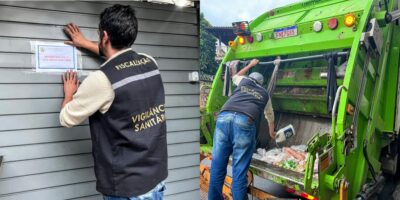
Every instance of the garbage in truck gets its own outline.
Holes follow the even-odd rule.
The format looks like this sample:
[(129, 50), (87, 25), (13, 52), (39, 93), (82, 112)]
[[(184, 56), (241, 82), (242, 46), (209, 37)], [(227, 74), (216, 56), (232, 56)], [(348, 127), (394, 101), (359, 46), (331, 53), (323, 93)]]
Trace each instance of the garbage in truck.
[[(294, 146), (278, 148), (280, 147), (267, 150), (262, 148), (257, 149), (257, 153), (253, 153), (253, 158), (260, 160), (273, 165), (279, 167), (302, 173), (305, 172), (307, 158), (308, 156), (307, 149), (307, 145), (292, 145)], [(314, 168), (314, 172), (318, 171), (317, 162)]]

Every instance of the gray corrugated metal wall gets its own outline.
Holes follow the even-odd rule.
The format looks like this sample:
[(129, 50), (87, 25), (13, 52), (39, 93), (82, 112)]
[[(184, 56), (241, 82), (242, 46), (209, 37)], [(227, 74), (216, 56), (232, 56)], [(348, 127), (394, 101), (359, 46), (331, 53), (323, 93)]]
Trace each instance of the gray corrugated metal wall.
[[(39, 40), (62, 41), (67, 38), (62, 31), (63, 25), (75, 21), (90, 40), (97, 40), (98, 14), (110, 4), (91, 2), (0, 2), (0, 155), (4, 155), (4, 163), (0, 171), (0, 200), (40, 199), (45, 200), (68, 199), (100, 199), (100, 195), (95, 190), (95, 180), (92, 165), (90, 134), (86, 123), (71, 129), (61, 128), (58, 119), (58, 114), (63, 95), (60, 76), (29, 73), (32, 67), (29, 40)], [(148, 53), (157, 59), (166, 89), (169, 162), (169, 177), (167, 181), (167, 199), (199, 199), (198, 161), (199, 141), (199, 86), (188, 83), (188, 72), (198, 70), (198, 38), (196, 10), (191, 8), (179, 9), (173, 7), (139, 2), (130, 2), (136, 9), (139, 22), (139, 33), (134, 49), (138, 52)], [(101, 62), (91, 55), (83, 53), (83, 65), (85, 70), (95, 70)]]

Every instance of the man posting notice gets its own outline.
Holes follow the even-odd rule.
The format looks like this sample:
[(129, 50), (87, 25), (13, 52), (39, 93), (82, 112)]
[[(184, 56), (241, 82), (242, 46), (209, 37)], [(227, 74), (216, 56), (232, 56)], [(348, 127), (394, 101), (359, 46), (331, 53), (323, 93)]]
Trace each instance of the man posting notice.
[(271, 138), (275, 139), (274, 115), (271, 102), (268, 93), (263, 87), (264, 78), (260, 73), (256, 72), (251, 73), (248, 77), (244, 76), (251, 68), (258, 64), (259, 60), (253, 59), (250, 63), (236, 74), (233, 78), (233, 83), (237, 86), (232, 95), (223, 106), (216, 122), (216, 128), (214, 133), (210, 182), (208, 196), (208, 200), (223, 200), (222, 190), (227, 170), (228, 159), (231, 154), (233, 159), (232, 166), (233, 169), (232, 174), (232, 195), (234, 200), (243, 200), (248, 199), (247, 192), (247, 173), (251, 159), (256, 147), (256, 139), (257, 125), (260, 120), (261, 113), (263, 110), (266, 118), (269, 124), (269, 131)]
[(90, 74), (79, 87), (75, 72), (68, 72), (63, 76), (65, 97), (60, 114), (60, 123), (66, 127), (71, 127), (79, 124), (89, 117), (90, 129), (92, 138), (95, 176), (97, 180), (96, 187), (105, 200), (132, 200), (153, 199), (158, 200), (163, 199), (164, 183), (168, 173), (167, 164), (167, 150), (165, 112), (165, 95), (162, 80), (155, 60), (148, 55), (137, 53), (131, 49), (138, 33), (138, 25), (134, 10), (129, 6), (115, 5), (104, 10), (100, 16), (99, 32), (100, 38), (99, 43), (95, 43), (86, 39), (80, 31), (78, 26), (69, 23), (64, 30), (72, 40), (65, 43), (87, 49), (108, 59), (102, 64), (100, 69)]

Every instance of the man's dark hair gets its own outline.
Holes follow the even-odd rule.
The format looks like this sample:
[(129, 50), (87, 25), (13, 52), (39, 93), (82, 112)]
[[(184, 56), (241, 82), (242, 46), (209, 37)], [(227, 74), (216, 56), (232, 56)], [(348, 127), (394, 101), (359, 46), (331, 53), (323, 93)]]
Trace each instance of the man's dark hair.
[(136, 39), (137, 34), (138, 30), (138, 24), (134, 9), (127, 5), (128, 6), (117, 4), (107, 8), (100, 14), (100, 22), (99, 26), (101, 40), (103, 36), (103, 31), (107, 32), (111, 42), (111, 46), (116, 49), (121, 49), (129, 47), (133, 44)]

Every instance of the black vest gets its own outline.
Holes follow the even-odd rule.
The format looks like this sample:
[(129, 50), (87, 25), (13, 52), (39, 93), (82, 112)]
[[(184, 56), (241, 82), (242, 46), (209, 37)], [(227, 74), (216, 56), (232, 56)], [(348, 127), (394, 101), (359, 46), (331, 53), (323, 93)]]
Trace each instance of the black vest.
[(224, 105), (220, 111), (230, 111), (239, 112), (245, 114), (250, 117), (257, 122), (259, 122), (262, 113), (269, 99), (268, 92), (261, 86), (254, 81), (249, 78), (244, 77), (236, 88), (231, 96)]
[(152, 189), (167, 177), (168, 173), (167, 162), (166, 124), (165, 119), (165, 96), (163, 84), (157, 65), (152, 59), (146, 56), (138, 54), (131, 50), (129, 50), (108, 61), (100, 70), (106, 75), (112, 85), (115, 93), (115, 97), (109, 110), (104, 114), (97, 112), (89, 118), (93, 147), (94, 166), (97, 183), (96, 187), (99, 192), (105, 195), (127, 197), (138, 196), (146, 193)]

